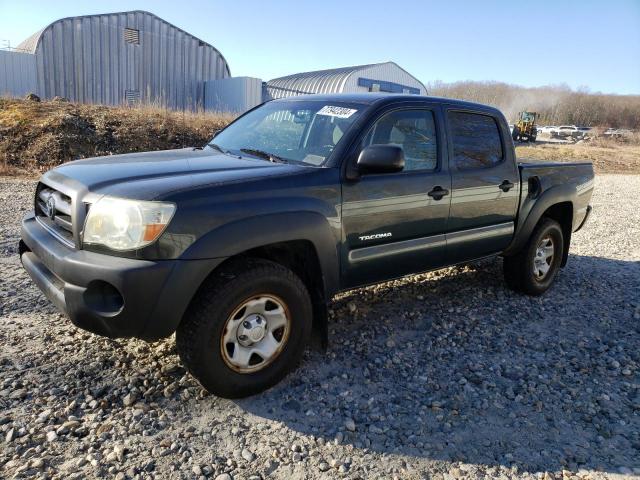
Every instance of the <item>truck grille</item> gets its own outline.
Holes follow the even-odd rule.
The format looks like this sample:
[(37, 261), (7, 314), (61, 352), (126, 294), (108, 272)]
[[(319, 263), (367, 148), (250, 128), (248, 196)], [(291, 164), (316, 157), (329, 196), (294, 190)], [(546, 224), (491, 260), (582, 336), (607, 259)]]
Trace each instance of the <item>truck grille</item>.
[(61, 240), (75, 247), (73, 231), (73, 213), (71, 197), (61, 192), (41, 183), (38, 187), (36, 191), (35, 211), (38, 221)]

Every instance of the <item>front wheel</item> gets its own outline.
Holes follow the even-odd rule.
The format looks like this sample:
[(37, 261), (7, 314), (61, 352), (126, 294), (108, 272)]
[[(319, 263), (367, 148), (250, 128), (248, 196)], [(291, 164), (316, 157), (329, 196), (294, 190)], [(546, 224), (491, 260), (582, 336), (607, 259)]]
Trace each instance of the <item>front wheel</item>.
[(515, 128), (514, 126), (512, 133), (512, 137), (513, 141), (517, 141), (520, 136), (520, 129), (516, 126)]
[(312, 315), (311, 301), (307, 290), (303, 283), (292, 271), (277, 263), (260, 259), (247, 259), (226, 265), (206, 281), (192, 302), (177, 330), (176, 337), (177, 348), (181, 359), (189, 371), (209, 392), (225, 398), (239, 398), (259, 393), (280, 381), (300, 360), (311, 333)]
[(543, 294), (552, 284), (561, 265), (564, 251), (564, 242), (562, 228), (558, 222), (545, 217), (534, 230), (528, 242), (522, 250), (516, 255), (504, 258), (503, 265), (504, 274), (507, 285), (513, 290), (536, 296)]

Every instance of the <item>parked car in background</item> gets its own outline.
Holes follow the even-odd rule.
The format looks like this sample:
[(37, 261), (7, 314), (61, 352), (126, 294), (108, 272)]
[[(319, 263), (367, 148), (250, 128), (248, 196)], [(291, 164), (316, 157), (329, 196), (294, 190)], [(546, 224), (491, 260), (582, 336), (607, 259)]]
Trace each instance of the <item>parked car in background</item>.
[(621, 138), (626, 137), (632, 135), (633, 132), (631, 130), (627, 129), (608, 128), (603, 134), (605, 136), (615, 138)]
[(564, 125), (556, 128), (550, 131), (551, 136), (556, 138), (567, 139), (575, 139), (580, 137), (584, 134), (578, 129), (578, 127), (574, 125)]
[(557, 126), (538, 126), (537, 128), (539, 134), (550, 135), (551, 131), (557, 128)]

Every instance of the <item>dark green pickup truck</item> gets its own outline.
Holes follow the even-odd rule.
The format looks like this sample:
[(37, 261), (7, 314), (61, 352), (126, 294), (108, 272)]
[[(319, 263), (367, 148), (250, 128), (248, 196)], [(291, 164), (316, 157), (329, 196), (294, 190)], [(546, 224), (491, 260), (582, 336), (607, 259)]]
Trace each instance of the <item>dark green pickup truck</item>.
[(23, 220), (20, 253), (24, 267), (47, 296), (77, 326), (109, 337), (135, 337), (151, 341), (176, 334), (179, 355), (191, 373), (211, 392), (228, 397), (249, 396), (274, 384), (297, 364), (314, 329), (327, 341), (327, 304), (338, 291), (490, 256), (502, 255), (507, 285), (530, 296), (544, 293), (567, 260), (572, 233), (581, 228), (589, 215), (594, 176), (590, 163), (537, 164), (517, 163), (507, 122), (495, 108), (452, 100), (403, 95), (357, 94), (296, 97), (269, 102), (250, 111), (221, 131), (205, 147), (79, 160), (51, 170), (42, 177), (35, 193), (34, 210)]

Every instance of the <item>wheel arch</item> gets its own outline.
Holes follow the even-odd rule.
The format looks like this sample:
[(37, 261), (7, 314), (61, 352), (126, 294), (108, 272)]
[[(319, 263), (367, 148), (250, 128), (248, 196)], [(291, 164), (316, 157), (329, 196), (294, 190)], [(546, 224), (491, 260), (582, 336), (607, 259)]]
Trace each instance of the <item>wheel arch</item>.
[[(565, 266), (567, 262), (572, 230), (574, 207), (572, 199), (576, 194), (574, 185), (559, 185), (546, 190), (536, 199), (526, 199), (520, 213), (527, 216), (520, 220), (513, 240), (503, 253), (504, 256), (511, 256), (517, 254), (526, 244), (532, 233), (541, 220), (546, 217), (558, 221), (562, 228), (564, 249), (561, 266)], [(527, 202), (533, 203), (527, 206)]]
[[(335, 232), (326, 217), (314, 212), (289, 212), (282, 214), (266, 215), (253, 217), (226, 225), (206, 235), (193, 245), (185, 254), (186, 258), (222, 257), (226, 259), (210, 271), (208, 276), (212, 275), (221, 268), (231, 262), (241, 258), (259, 258), (274, 261), (292, 270), (303, 282), (307, 288), (312, 299), (314, 331), (324, 347), (327, 343), (327, 303), (340, 288), (339, 275), (338, 236), (339, 228)], [(199, 290), (206, 279), (194, 290)]]

